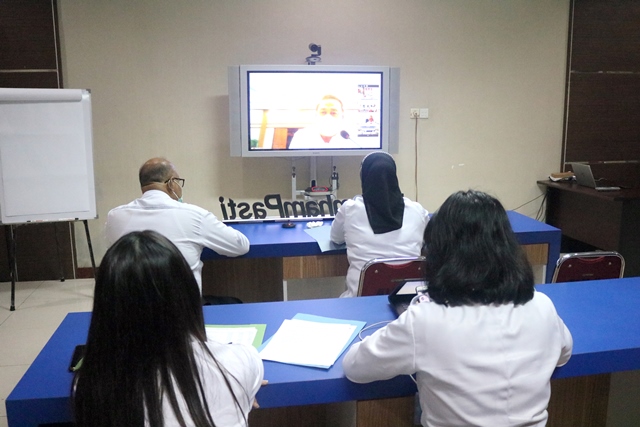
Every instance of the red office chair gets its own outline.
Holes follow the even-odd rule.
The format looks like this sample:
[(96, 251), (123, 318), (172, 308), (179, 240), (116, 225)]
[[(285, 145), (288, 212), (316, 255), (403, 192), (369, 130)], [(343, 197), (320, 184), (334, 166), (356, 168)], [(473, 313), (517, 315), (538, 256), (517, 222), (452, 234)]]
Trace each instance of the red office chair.
[(378, 259), (374, 259), (367, 262), (361, 270), (358, 292), (357, 296), (387, 295), (391, 293), (400, 282), (409, 279), (420, 279), (424, 278), (425, 256), (418, 256), (416, 257), (405, 257)]
[(557, 261), (552, 283), (563, 282), (581, 281), (622, 278), (624, 273), (625, 262), (623, 257), (618, 252), (612, 251), (598, 251), (592, 252), (569, 253), (564, 255)]

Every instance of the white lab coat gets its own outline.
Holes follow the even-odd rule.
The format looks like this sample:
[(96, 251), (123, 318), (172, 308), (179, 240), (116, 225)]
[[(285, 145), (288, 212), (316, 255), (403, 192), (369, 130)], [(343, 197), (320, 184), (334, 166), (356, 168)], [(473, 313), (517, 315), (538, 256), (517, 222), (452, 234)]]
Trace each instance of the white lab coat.
[(374, 234), (367, 217), (365, 205), (362, 196), (356, 196), (353, 200), (348, 200), (338, 209), (331, 230), (331, 241), (340, 244), (346, 242), (349, 265), (346, 280), (346, 290), (340, 297), (353, 297), (357, 295), (360, 272), (365, 263), (375, 258), (420, 256), (422, 248), (424, 231), (429, 218), (427, 211), (418, 203), (412, 201), (405, 197), (403, 201), (405, 205), (402, 228), (382, 234)]
[(362, 148), (351, 139), (347, 139), (338, 134), (334, 135), (328, 143), (323, 140), (318, 129), (314, 126), (310, 126), (310, 127), (299, 129), (294, 135), (288, 147), (290, 149), (353, 149)]
[(544, 294), (536, 292), (532, 300), (523, 305), (482, 305), (449, 307), (429, 301), (413, 305), (396, 320), (350, 348), (343, 361), (345, 375), (354, 382), (363, 383), (391, 378), (399, 375), (416, 373), (422, 413), (422, 426), (503, 426), (544, 426), (548, 417), (547, 408), (550, 396), (550, 379), (555, 367), (566, 364), (572, 352), (573, 341), (570, 333), (557, 313), (551, 300)]
[(110, 245), (127, 233), (134, 231), (153, 230), (165, 236), (176, 245), (187, 261), (193, 272), (199, 287), (202, 288), (201, 272), (203, 264), (200, 258), (203, 248), (207, 247), (219, 254), (229, 256), (239, 256), (249, 251), (250, 244), (247, 238), (243, 234), (219, 221), (212, 213), (195, 205), (178, 202), (162, 191), (156, 190), (151, 190), (146, 192), (139, 198), (127, 204), (114, 208), (108, 213), (106, 225), (106, 238)]
[[(216, 426), (223, 427), (247, 427), (242, 414), (244, 413), (247, 419), (255, 397), (261, 385), (264, 373), (263, 363), (254, 347), (237, 344), (223, 344), (208, 340), (206, 344), (215, 356), (219, 364), (225, 371), (226, 376), (242, 409), (238, 408), (225, 383), (220, 369), (210, 357), (205, 354), (201, 346), (195, 342), (193, 347), (200, 373), (201, 380), (204, 388), (208, 406)], [(180, 426), (172, 409), (167, 397), (163, 401), (164, 427)], [(178, 401), (181, 412), (189, 425), (190, 419), (184, 398), (179, 394)]]

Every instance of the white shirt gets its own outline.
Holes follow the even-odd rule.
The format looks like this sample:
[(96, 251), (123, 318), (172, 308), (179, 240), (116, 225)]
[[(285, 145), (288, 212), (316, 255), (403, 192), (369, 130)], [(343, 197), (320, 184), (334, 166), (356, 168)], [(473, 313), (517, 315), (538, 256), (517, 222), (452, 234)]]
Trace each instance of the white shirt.
[(416, 374), (422, 412), (422, 426), (545, 426), (548, 415), (546, 410), (550, 396), (550, 378), (555, 367), (564, 365), (570, 357), (573, 343), (571, 335), (546, 295), (536, 292), (532, 300), (518, 307), (512, 304), (448, 307), (429, 301), (413, 305), (396, 320), (350, 348), (343, 361), (344, 374), (352, 381), (361, 383), (387, 379), (404, 374)]
[(343, 149), (362, 148), (352, 140), (343, 138), (339, 133), (333, 136), (329, 142), (325, 142), (322, 138), (317, 128), (313, 125), (308, 127), (300, 129), (296, 131), (288, 147), (290, 149)]
[[(250, 346), (235, 344), (224, 344), (211, 341), (207, 341), (207, 345), (225, 371), (226, 376), (247, 420), (256, 394), (260, 388), (264, 373), (263, 364), (256, 349)], [(207, 355), (199, 344), (194, 343), (194, 351), (201, 376), (201, 380), (205, 390), (205, 397), (214, 422), (219, 427), (243, 427), (247, 426), (225, 383), (220, 370), (213, 360)], [(180, 426), (166, 396), (163, 402), (164, 427)], [(187, 426), (191, 422), (184, 398), (179, 394), (178, 400), (181, 413), (186, 419)]]
[(365, 263), (375, 258), (420, 256), (422, 247), (424, 231), (429, 218), (428, 213), (419, 203), (404, 198), (405, 210), (404, 208), (403, 224), (400, 229), (381, 234), (374, 234), (367, 217), (366, 210), (362, 196), (356, 196), (353, 200), (348, 200), (339, 207), (331, 228), (331, 241), (340, 244), (346, 242), (349, 265), (346, 280), (346, 290), (340, 297), (353, 297), (357, 295), (360, 273)]
[(207, 247), (221, 255), (232, 256), (237, 256), (247, 253), (250, 245), (248, 239), (240, 232), (222, 223), (210, 212), (195, 205), (178, 202), (162, 191), (156, 190), (148, 190), (141, 197), (127, 204), (114, 208), (108, 213), (106, 225), (106, 238), (110, 245), (127, 233), (134, 231), (152, 230), (158, 232), (166, 237), (176, 245), (189, 264), (201, 290), (202, 286), (201, 272), (203, 264), (200, 258), (203, 248)]

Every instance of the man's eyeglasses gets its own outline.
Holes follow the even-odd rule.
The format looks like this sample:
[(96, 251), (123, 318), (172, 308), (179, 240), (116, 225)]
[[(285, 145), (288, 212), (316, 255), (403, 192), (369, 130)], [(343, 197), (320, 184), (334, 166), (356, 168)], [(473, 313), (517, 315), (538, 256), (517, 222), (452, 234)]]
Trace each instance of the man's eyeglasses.
[(166, 181), (165, 180), (165, 184), (167, 184), (171, 181), (173, 181), (177, 182), (180, 186), (180, 187), (184, 187), (185, 181), (185, 180), (186, 179), (182, 178), (173, 177)]

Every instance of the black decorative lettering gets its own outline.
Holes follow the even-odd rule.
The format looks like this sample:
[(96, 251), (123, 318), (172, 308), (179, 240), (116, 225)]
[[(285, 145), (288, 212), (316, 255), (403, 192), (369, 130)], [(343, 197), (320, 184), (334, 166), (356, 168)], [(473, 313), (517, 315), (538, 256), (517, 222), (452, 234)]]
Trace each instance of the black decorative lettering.
[[(264, 196), (264, 202), (265, 206), (269, 209), (277, 209), (279, 213), (280, 218), (285, 218), (285, 212), (282, 204), (282, 200), (280, 194), (269, 194)], [(275, 204), (271, 203), (271, 199), (275, 199)]]
[(321, 211), (320, 210), (317, 203), (316, 202), (312, 200), (313, 201), (308, 201), (306, 204), (306, 209), (307, 215), (312, 217), (319, 216)]
[(223, 220), (227, 220), (229, 219), (228, 217), (224, 203), (225, 200), (224, 197), (220, 196), (219, 199), (221, 211), (222, 212)]
[(317, 203), (323, 216), (326, 215), (324, 206), (326, 206), (328, 211), (328, 214), (333, 216), (334, 214), (333, 206), (331, 197), (330, 195), (326, 195), (326, 201), (323, 200)]
[(239, 209), (239, 210), (238, 214), (241, 219), (250, 219), (252, 218), (252, 214), (250, 210), (250, 206), (249, 203), (243, 202), (237, 205)]
[(332, 200), (331, 195), (326, 195), (324, 200), (311, 200), (303, 201), (299, 200), (287, 201), (283, 201), (280, 194), (269, 194), (264, 196), (264, 203), (260, 202), (255, 202), (252, 204), (245, 202), (236, 203), (233, 199), (228, 198), (225, 205), (225, 197), (221, 196), (218, 198), (223, 220), (248, 219), (264, 219), (268, 217), (268, 210), (277, 210), (278, 214), (280, 218), (299, 217), (315, 217), (334, 216), (340, 207), (347, 199), (341, 200)]
[[(303, 201), (294, 201), (292, 202), (284, 202), (284, 207), (285, 213), (288, 215), (285, 217), (289, 217), (292, 215), (297, 218), (299, 216), (305, 217), (307, 216), (305, 208), (305, 205)], [(300, 214), (298, 214), (298, 207), (300, 210)], [(287, 209), (288, 208), (290, 208), (290, 214)]]
[(255, 202), (253, 205), (254, 218), (258, 219), (262, 219), (267, 217), (267, 212), (264, 208), (264, 204), (261, 202)]
[(230, 215), (229, 219), (233, 220), (236, 219), (236, 213), (235, 209), (236, 205), (233, 199), (229, 198), (228, 206), (230, 210)]

